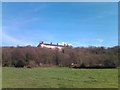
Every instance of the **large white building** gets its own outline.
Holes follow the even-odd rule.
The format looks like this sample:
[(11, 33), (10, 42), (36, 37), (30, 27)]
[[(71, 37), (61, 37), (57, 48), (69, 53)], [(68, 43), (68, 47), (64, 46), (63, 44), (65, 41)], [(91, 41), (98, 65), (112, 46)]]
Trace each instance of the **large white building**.
[(61, 50), (65, 47), (69, 47), (68, 43), (66, 46), (66, 44), (62, 45), (58, 45), (58, 43), (56, 44), (49, 43), (51, 44), (44, 43), (43, 41), (39, 43), (38, 47), (47, 48), (53, 49), (57, 49)]

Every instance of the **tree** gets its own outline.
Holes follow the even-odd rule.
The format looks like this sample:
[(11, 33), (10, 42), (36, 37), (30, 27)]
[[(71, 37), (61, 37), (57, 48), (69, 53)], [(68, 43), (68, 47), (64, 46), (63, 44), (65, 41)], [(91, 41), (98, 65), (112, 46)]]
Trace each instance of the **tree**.
[(26, 64), (25, 59), (26, 61), (26, 57), (24, 51), (23, 50), (25, 49), (21, 48), (18, 47), (14, 49), (12, 53), (12, 64), (16, 67), (24, 67)]

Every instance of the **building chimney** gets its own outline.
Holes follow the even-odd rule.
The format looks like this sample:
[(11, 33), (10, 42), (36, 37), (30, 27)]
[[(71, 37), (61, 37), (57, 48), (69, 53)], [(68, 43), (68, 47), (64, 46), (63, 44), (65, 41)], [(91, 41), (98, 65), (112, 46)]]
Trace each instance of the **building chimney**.
[(66, 46), (66, 44), (63, 45)]
[(51, 44), (52, 46), (52, 41)]
[(67, 48), (69, 46), (67, 43)]
[(41, 41), (40, 44), (43, 44), (45, 42)]

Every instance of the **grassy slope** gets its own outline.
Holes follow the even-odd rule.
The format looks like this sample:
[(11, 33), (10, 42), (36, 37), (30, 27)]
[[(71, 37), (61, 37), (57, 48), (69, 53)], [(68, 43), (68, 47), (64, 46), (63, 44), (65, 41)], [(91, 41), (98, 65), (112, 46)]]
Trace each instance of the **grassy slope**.
[(79, 69), (61, 68), (34, 68), (30, 69), (26, 68), (3, 68), (3, 88), (37, 88), (42, 88), (46, 87), (51, 88), (53, 87), (58, 88), (104, 88), (117, 88), (118, 84), (118, 70), (116, 69), (83, 69)]

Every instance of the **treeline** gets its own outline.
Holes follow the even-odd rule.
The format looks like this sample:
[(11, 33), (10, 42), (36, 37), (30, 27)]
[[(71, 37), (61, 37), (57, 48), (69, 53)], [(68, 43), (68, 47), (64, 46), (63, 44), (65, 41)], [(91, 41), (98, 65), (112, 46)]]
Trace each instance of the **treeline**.
[(17, 46), (19, 47), (2, 47), (2, 66), (5, 67), (11, 67), (15, 66), (16, 67), (41, 67), (52, 66), (69, 67), (91, 67), (89, 68), (98, 67), (108, 67), (106, 68), (116, 67), (120, 66), (118, 63), (118, 61), (119, 47), (117, 46), (111, 48), (99, 47), (92, 47), (83, 48), (85, 47), (69, 48), (64, 48), (64, 50), (60, 51), (56, 49), (56, 50), (49, 49), (45, 48), (36, 47), (28, 46), (23, 47)]

